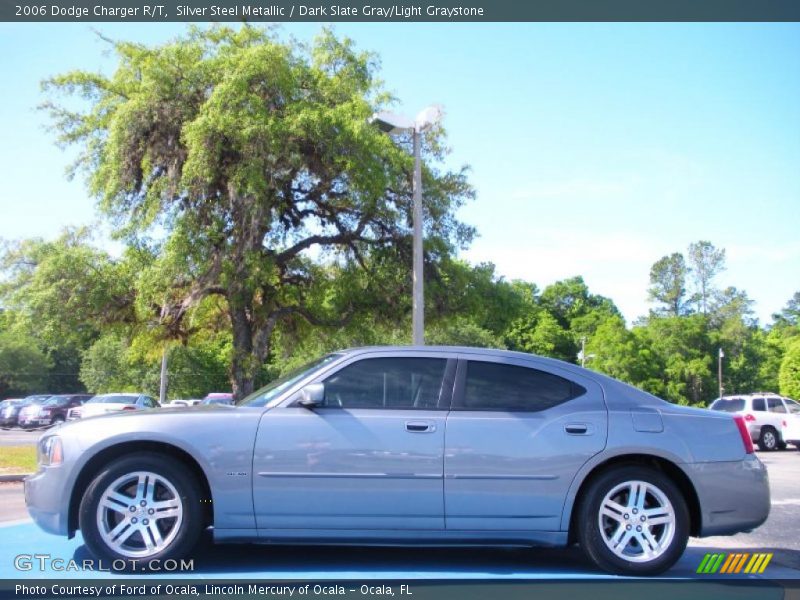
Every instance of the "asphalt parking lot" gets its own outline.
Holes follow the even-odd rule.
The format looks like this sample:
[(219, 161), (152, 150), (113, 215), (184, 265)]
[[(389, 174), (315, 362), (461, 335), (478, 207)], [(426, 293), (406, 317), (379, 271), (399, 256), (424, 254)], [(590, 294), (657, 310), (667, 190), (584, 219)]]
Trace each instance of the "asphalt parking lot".
[(33, 445), (43, 432), (43, 430), (24, 430), (17, 428), (13, 428), (11, 429), (0, 429), (0, 447), (4, 446)]
[[(598, 571), (585, 560), (578, 549), (502, 549), (448, 548), (434, 549), (299, 547), (275, 547), (252, 545), (214, 545), (207, 539), (194, 556), (194, 571), (180, 575), (201, 578), (337, 579), (460, 578), (525, 579), (602, 579), (610, 577)], [(690, 547), (676, 566), (666, 574), (671, 578), (692, 577), (705, 554), (711, 552), (774, 552), (774, 557), (763, 577), (786, 579), (800, 579), (800, 464), (800, 450), (758, 454), (769, 469), (773, 511), (764, 526), (748, 534), (690, 540)], [(20, 572), (14, 568), (14, 557), (21, 553), (47, 553), (56, 558), (81, 560), (90, 556), (78, 534), (73, 540), (48, 535), (37, 528), (26, 515), (21, 483), (1, 483), (0, 488), (0, 578), (85, 577), (85, 573), (43, 571)], [(10, 433), (33, 444), (38, 434), (1, 431), (0, 440)], [(115, 577), (113, 573), (98, 570), (91, 577)]]

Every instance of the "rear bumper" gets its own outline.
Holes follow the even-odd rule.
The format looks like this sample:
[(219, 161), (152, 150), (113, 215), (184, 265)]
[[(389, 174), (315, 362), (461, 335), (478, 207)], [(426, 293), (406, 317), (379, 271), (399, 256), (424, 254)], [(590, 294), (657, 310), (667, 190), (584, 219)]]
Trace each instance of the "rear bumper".
[(731, 462), (696, 463), (684, 465), (692, 480), (697, 491), (701, 514), (701, 528), (700, 537), (719, 535), (729, 535), (754, 529), (766, 521), (770, 510), (770, 494), (767, 470), (755, 455), (747, 455), (744, 460)]

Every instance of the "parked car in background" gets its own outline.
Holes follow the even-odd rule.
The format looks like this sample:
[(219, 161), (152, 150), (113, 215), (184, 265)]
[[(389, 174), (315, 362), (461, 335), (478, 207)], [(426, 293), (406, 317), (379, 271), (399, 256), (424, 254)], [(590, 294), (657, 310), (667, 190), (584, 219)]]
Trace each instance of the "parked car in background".
[(133, 411), (160, 407), (160, 404), (153, 398), (146, 395), (134, 393), (109, 393), (94, 396), (81, 406), (73, 408), (68, 411), (67, 418), (68, 421), (122, 411)]
[(659, 574), (679, 560), (690, 536), (728, 535), (756, 528), (766, 520), (771, 509), (767, 469), (756, 456), (742, 416), (671, 404), (599, 373), (559, 361), (509, 351), (431, 346), (362, 348), (333, 353), (279, 379), (236, 405), (149, 411), (69, 423), (40, 438), (38, 472), (25, 480), (25, 497), (31, 517), (47, 532), (70, 537), (79, 529), (87, 548), (96, 556), (139, 570), (153, 560), (161, 561), (189, 555), (208, 526), (217, 542), (250, 541), (273, 543), (565, 546), (577, 542), (594, 564), (610, 572), (637, 575)]
[(746, 424), (752, 440), (763, 451), (784, 450), (789, 442), (800, 449), (800, 404), (793, 400), (773, 393), (764, 392), (724, 396), (714, 401), (709, 407), (713, 410), (742, 415)]
[(15, 425), (17, 420), (18, 408), (24, 401), (22, 398), (9, 398), (0, 402), (0, 427), (11, 427)]
[(203, 399), (202, 404), (211, 404), (234, 405), (234, 398), (232, 393), (210, 393)]
[(90, 394), (61, 394), (51, 396), (40, 404), (31, 404), (22, 408), (18, 420), (19, 427), (27, 428), (48, 426), (66, 421), (68, 411), (73, 408), (80, 406), (93, 396)]
[(18, 402), (7, 406), (0, 412), (0, 427), (13, 427), (19, 425), (19, 419), (21, 411), (29, 407), (42, 404), (52, 395), (48, 394), (38, 394), (25, 397)]
[(163, 406), (167, 408), (172, 407), (183, 407), (194, 406), (201, 403), (203, 401), (200, 399), (175, 399)]

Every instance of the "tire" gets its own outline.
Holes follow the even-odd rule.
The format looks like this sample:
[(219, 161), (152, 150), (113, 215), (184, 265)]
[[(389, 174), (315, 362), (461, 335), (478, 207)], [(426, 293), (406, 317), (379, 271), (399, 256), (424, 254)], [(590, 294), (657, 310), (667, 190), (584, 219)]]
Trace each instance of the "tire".
[[(590, 483), (576, 510), (577, 538), (587, 557), (601, 569), (611, 573), (636, 576), (660, 574), (674, 565), (683, 553), (688, 542), (690, 519), (686, 502), (681, 492), (671, 479), (661, 472), (647, 467), (623, 466), (602, 473)], [(636, 490), (644, 490), (644, 498), (637, 504), (636, 499), (642, 495)], [(659, 521), (654, 525), (647, 525), (649, 519)], [(644, 545), (653, 556), (648, 557)], [(615, 542), (620, 545), (615, 549), (611, 549)]]
[(64, 417), (59, 415), (59, 416), (54, 417), (52, 421), (50, 426), (54, 426), (62, 424), (66, 421)]
[(761, 451), (773, 451), (777, 449), (780, 442), (777, 431), (771, 426), (764, 426), (761, 430), (758, 442), (758, 446)]
[(122, 457), (112, 462), (97, 474), (87, 489), (79, 508), (79, 525), (86, 545), (94, 555), (115, 565), (125, 565), (124, 570), (146, 570), (151, 560), (181, 559), (186, 556), (196, 544), (204, 528), (204, 524), (199, 485), (184, 464), (166, 455), (149, 452), (141, 452)]

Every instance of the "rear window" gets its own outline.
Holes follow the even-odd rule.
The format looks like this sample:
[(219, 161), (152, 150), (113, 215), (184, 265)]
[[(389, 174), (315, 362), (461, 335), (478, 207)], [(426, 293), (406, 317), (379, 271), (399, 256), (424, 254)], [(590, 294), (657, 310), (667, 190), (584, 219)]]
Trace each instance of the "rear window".
[(463, 398), (455, 408), (462, 410), (515, 411), (540, 411), (548, 409), (586, 393), (585, 389), (571, 381), (550, 373), (531, 368), (499, 363), (470, 361), (467, 366), (467, 371)]
[(711, 409), (726, 412), (739, 412), (745, 410), (745, 400), (741, 398), (728, 399), (719, 399), (712, 404)]

